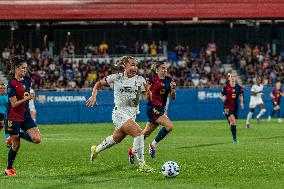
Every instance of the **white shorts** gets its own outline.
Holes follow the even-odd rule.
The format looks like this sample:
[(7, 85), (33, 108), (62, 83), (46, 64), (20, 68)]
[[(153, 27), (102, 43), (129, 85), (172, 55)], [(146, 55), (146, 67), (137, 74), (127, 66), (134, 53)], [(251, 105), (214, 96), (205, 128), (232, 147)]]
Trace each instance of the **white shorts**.
[(262, 104), (264, 104), (262, 99), (260, 98), (258, 99), (251, 99), (250, 102), (249, 106), (250, 108), (254, 108), (259, 105)]
[(114, 109), (112, 113), (112, 119), (114, 124), (117, 129), (121, 128), (129, 119), (133, 119), (135, 122), (136, 116), (130, 115), (132, 114), (125, 112), (127, 111), (120, 110), (116, 110)]

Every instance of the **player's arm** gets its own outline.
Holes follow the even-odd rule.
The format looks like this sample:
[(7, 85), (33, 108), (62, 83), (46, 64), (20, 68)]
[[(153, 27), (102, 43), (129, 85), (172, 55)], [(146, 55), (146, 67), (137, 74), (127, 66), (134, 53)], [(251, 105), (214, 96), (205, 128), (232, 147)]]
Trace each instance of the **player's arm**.
[(146, 82), (143, 82), (144, 87), (145, 91), (143, 92), (143, 96), (145, 100), (152, 100), (152, 93), (150, 89), (151, 88), (151, 84)]
[(98, 89), (99, 91), (101, 87), (106, 86), (108, 85), (107, 80), (105, 77), (104, 79), (102, 79), (96, 82), (95, 86), (94, 86), (92, 91), (92, 95), (86, 102), (86, 106), (88, 107), (92, 107), (96, 104), (96, 100)]
[(244, 88), (240, 87), (239, 95), (240, 105), (243, 110), (244, 108), (244, 102), (243, 93), (243, 89)]
[(170, 94), (169, 95), (171, 99), (175, 99), (176, 97), (176, 89), (175, 91), (176, 87), (176, 83), (172, 80), (170, 84), (171, 88)]
[(270, 96), (273, 100), (275, 98), (272, 92), (271, 91)]
[(24, 97), (24, 99), (18, 100), (17, 100), (16, 96), (13, 96), (9, 98), (9, 100), (11, 104), (11, 105), (13, 108), (17, 107), (22, 104), (25, 103), (25, 102), (30, 100), (34, 98), (34, 94), (32, 94), (34, 93), (30, 94)]
[(223, 101), (227, 100), (226, 99), (226, 87), (224, 87), (220, 95), (220, 99)]

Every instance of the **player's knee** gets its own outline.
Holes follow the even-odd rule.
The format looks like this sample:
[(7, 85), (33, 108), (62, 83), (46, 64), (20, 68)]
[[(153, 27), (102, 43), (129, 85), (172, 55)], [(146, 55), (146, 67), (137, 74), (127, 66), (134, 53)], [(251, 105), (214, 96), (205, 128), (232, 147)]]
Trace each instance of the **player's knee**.
[(165, 126), (167, 131), (169, 132), (173, 130), (173, 122), (172, 121), (168, 121), (170, 122)]
[(33, 143), (38, 144), (41, 142), (41, 137), (40, 136), (36, 136), (32, 138)]

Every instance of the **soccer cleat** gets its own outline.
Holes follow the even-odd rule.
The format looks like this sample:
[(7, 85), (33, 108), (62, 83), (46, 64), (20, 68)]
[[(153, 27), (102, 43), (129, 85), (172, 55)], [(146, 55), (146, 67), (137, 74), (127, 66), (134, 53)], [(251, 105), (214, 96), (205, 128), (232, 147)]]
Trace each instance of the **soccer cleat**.
[(270, 122), (271, 120), (271, 116), (268, 116), (268, 117), (267, 121)]
[(246, 125), (247, 128), (250, 128), (250, 124), (248, 122)]
[(5, 169), (5, 175), (10, 176), (16, 176), (16, 171), (13, 169)]
[(155, 170), (149, 166), (145, 164), (145, 162), (142, 164), (141, 164), (137, 170), (138, 171), (142, 173), (151, 173)]
[(149, 153), (152, 158), (155, 158), (155, 151), (156, 147), (151, 143), (149, 145)]
[(279, 118), (278, 121), (278, 123), (282, 123), (282, 119)]
[(132, 152), (132, 148), (128, 148), (128, 154), (129, 162), (130, 164), (134, 164), (134, 158), (135, 160), (134, 156), (134, 153)]
[(6, 144), (7, 148), (10, 148), (12, 144), (11, 141), (11, 137), (9, 136), (6, 141)]
[(237, 139), (233, 139), (233, 144), (235, 144), (239, 143)]
[(96, 145), (92, 145), (91, 150), (90, 160), (92, 163), (93, 165), (94, 161), (98, 155), (98, 153), (96, 151)]

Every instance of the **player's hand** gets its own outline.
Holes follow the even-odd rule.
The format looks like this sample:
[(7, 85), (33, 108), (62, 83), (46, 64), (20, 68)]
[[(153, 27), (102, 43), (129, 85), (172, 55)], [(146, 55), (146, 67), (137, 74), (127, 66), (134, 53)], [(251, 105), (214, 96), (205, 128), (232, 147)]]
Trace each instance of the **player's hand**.
[(145, 83), (143, 83), (144, 87), (146, 92), (149, 92), (152, 85), (147, 82)]
[(220, 97), (222, 101), (225, 101), (226, 100), (226, 96), (222, 96)]
[(95, 96), (91, 96), (86, 102), (86, 106), (89, 107), (94, 107), (92, 106), (97, 105), (96, 101), (96, 97)]
[(170, 84), (172, 90), (175, 90), (176, 86), (176, 82), (172, 80)]
[(244, 103), (242, 103), (244, 102), (240, 103), (241, 108), (244, 109)]

